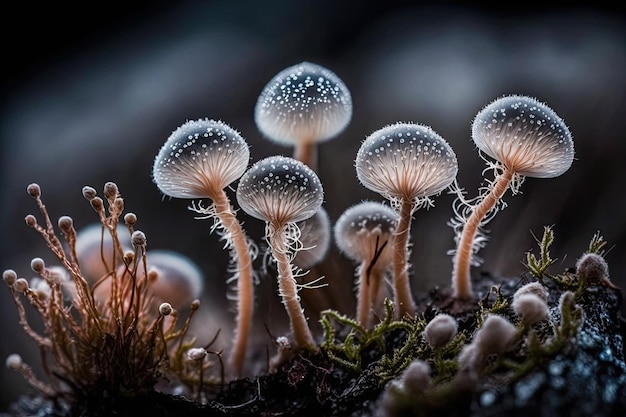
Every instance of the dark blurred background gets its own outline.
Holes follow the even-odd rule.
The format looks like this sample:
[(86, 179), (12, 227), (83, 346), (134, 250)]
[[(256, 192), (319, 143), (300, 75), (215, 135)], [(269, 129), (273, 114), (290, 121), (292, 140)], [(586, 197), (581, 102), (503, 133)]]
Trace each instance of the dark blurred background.
[[(173, 249), (193, 259), (204, 273), (205, 339), (220, 326), (228, 331), (232, 315), (224, 310), (227, 258), (216, 235), (208, 235), (210, 224), (194, 219), (186, 201), (164, 199), (150, 178), (153, 157), (172, 131), (186, 120), (203, 117), (221, 119), (240, 131), (251, 146), (252, 161), (277, 153), (289, 155), (292, 150), (268, 143), (257, 131), (252, 115), (258, 94), (270, 79), (283, 68), (307, 60), (326, 66), (340, 76), (353, 94), (354, 110), (352, 122), (340, 136), (320, 147), (320, 177), (325, 187), (327, 210), (333, 222), (349, 206), (363, 199), (382, 199), (359, 185), (352, 162), (362, 140), (374, 130), (399, 120), (428, 124), (451, 144), (459, 159), (459, 182), (472, 197), (481, 183), (484, 165), (469, 136), (472, 118), (484, 105), (501, 95), (515, 93), (533, 96), (551, 106), (567, 123), (573, 134), (577, 158), (569, 171), (557, 179), (528, 179), (517, 196), (505, 195), (509, 206), (489, 224), (491, 242), (480, 254), (485, 260), (481, 270), (505, 277), (518, 277), (524, 270), (525, 251), (536, 248), (532, 233), (540, 237), (544, 226), (553, 224), (556, 237), (551, 253), (560, 260), (550, 271), (555, 273), (572, 266), (598, 230), (612, 248), (606, 255), (615, 284), (626, 287), (626, 210), (625, 186), (626, 30), (624, 16), (615, 9), (596, 6), (551, 8), (546, 4), (482, 8), (443, 3), (437, 6), (409, 2), (343, 2), (312, 0), (300, 2), (236, 1), (101, 4), (84, 6), (14, 4), (4, 23), (0, 184), (0, 271), (9, 268), (30, 279), (30, 259), (38, 255), (52, 265), (54, 260), (38, 235), (24, 224), (24, 215), (37, 212), (34, 202), (26, 193), (28, 183), (38, 182), (54, 222), (62, 215), (72, 215), (77, 229), (98, 220), (80, 192), (85, 184), (100, 190), (106, 181), (117, 182), (129, 210), (138, 214), (138, 227), (148, 235), (148, 249)], [(446, 224), (451, 215), (451, 195), (436, 197), (434, 208), (416, 213), (413, 228), (412, 272), (414, 293), (449, 283), (452, 264), (445, 251), (454, 247), (452, 230)], [(319, 309), (332, 307), (350, 315), (355, 307), (352, 294), (353, 265), (332, 248), (327, 260), (306, 279), (326, 275), (327, 288), (301, 293), (314, 326)], [(0, 359), (16, 351), (35, 367), (39, 360), (33, 343), (24, 336), (8, 290), (0, 291), (1, 324)], [(270, 344), (264, 325), (274, 334), (284, 333), (285, 315), (275, 293), (273, 277), (263, 279), (259, 291), (256, 329), (259, 343)], [(0, 372), (0, 412), (26, 388), (22, 377), (3, 368)], [(262, 224), (241, 215), (250, 235), (261, 243)]]

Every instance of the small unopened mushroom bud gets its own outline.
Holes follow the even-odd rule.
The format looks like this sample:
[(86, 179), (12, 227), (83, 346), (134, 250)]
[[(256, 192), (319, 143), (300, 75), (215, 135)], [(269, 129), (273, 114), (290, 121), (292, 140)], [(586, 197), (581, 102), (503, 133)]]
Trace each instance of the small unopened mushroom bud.
[(577, 260), (576, 265), (576, 273), (578, 277), (589, 285), (603, 284), (611, 287), (616, 288), (609, 279), (609, 269), (606, 260), (600, 255), (593, 253), (586, 253)]
[(137, 216), (133, 213), (126, 213), (124, 217), (124, 223), (130, 226), (134, 226), (136, 224), (137, 220)]
[(124, 209), (124, 199), (120, 197), (117, 198), (116, 197), (113, 203), (114, 206), (117, 211), (117, 212), (121, 213)]
[(399, 210), (399, 221), (393, 244), (393, 283), (397, 317), (415, 313), (415, 308), (408, 276), (408, 256), (412, 215), (417, 208), (432, 204), (431, 196), (437, 195), (450, 186), (456, 177), (458, 169), (457, 157), (449, 144), (430, 127), (418, 124), (397, 123), (378, 130), (369, 135), (361, 145), (357, 154), (355, 163), (358, 179), (367, 188), (390, 200)]
[(34, 215), (33, 215), (30, 214), (25, 217), (25, 221), (26, 223), (29, 227), (33, 227), (37, 225), (37, 221)]
[(104, 186), (104, 196), (109, 200), (113, 200), (118, 196), (118, 192), (119, 192), (117, 184), (113, 182), (106, 182)]
[(188, 360), (192, 361), (196, 361), (198, 362), (203, 361), (206, 356), (207, 356), (207, 351), (203, 348), (190, 348), (187, 352), (187, 356)]
[(499, 315), (489, 314), (483, 323), (482, 327), (478, 329), (474, 337), (474, 343), (482, 354), (498, 354), (503, 353), (511, 349), (518, 336), (518, 330), (510, 321)]
[(424, 392), (429, 386), (431, 382), (431, 369), (427, 362), (422, 361), (424, 360), (414, 359), (401, 374), (401, 383), (405, 392), (410, 395), (418, 395)]
[(191, 302), (190, 306), (190, 308), (193, 312), (194, 311), (198, 309), (199, 309), (200, 305), (201, 304), (199, 299), (195, 299)]
[(301, 269), (306, 269), (310, 268), (323, 260), (327, 253), (330, 245), (330, 222), (327, 211), (321, 206), (316, 213), (310, 218), (297, 223), (301, 233), (301, 240), (302, 249), (298, 251), (292, 262)]
[(141, 231), (137, 230), (135, 231), (134, 231), (131, 237), (131, 242), (133, 246), (138, 247), (142, 247), (146, 245), (146, 237), (144, 233)]
[(100, 211), (104, 210), (104, 204), (102, 198), (101, 198), (97, 196), (90, 200), (90, 203), (92, 207), (96, 212), (102, 212)]
[(574, 148), (571, 134), (565, 123), (551, 108), (535, 99), (527, 96), (512, 95), (499, 98), (486, 106), (477, 114), (472, 124), (472, 140), (481, 152), (494, 159), (495, 163), (489, 162), (496, 172), (496, 177), (481, 195), (469, 202), (460, 190), (455, 207), (458, 218), (451, 222), (455, 228), (457, 247), (455, 252), (452, 282), (455, 297), (461, 299), (471, 299), (473, 295), (471, 284), (470, 267), (476, 251), (483, 246), (485, 237), (479, 232), (501, 207), (501, 200), (506, 191), (511, 187), (517, 192), (525, 177), (550, 178), (559, 176), (569, 169), (574, 159)]
[(29, 286), (28, 282), (26, 279), (22, 278), (18, 278), (14, 283), (14, 287), (16, 291), (20, 292), (24, 292), (28, 290)]
[(527, 294), (522, 294), (515, 297), (512, 304), (512, 308), (516, 315), (519, 316), (523, 323), (527, 326), (531, 326), (548, 318), (549, 316), (549, 308), (546, 302), (541, 298), (533, 293), (525, 293)]
[(431, 348), (435, 350), (441, 348), (451, 342), (457, 334), (458, 330), (458, 325), (456, 319), (450, 315), (443, 313), (439, 313), (428, 323), (423, 332), (423, 336)]
[(270, 140), (285, 145), (295, 147), (293, 157), (316, 171), (317, 162), (316, 144), (331, 139), (344, 130), (352, 117), (352, 102), (350, 93), (343, 81), (333, 72), (319, 65), (308, 62), (302, 63), (286, 68), (275, 76), (265, 87), (259, 97), (255, 109), (255, 122), (261, 133)]
[(22, 366), (23, 362), (22, 357), (18, 354), (13, 353), (7, 356), (5, 363), (7, 368), (11, 370), (17, 370)]
[(82, 189), (82, 193), (86, 200), (90, 201), (97, 196), (97, 191), (92, 187), (88, 186), (84, 186)]
[(515, 302), (515, 299), (520, 296), (526, 294), (533, 294), (539, 297), (546, 303), (548, 299), (548, 292), (546, 288), (541, 283), (537, 282), (532, 282), (521, 287), (514, 293), (513, 298), (513, 302)]
[(65, 233), (69, 232), (73, 226), (73, 220), (71, 217), (67, 216), (61, 216), (58, 221), (58, 225), (61, 230)]
[(41, 274), (45, 269), (45, 264), (44, 259), (36, 257), (38, 258), (33, 258), (31, 261), (31, 269), (35, 272), (39, 274)]
[(166, 316), (170, 315), (173, 309), (170, 303), (162, 303), (159, 307), (159, 313), (164, 316)]
[(27, 186), (27, 191), (29, 195), (30, 195), (34, 198), (39, 198), (41, 195), (41, 190), (39, 185), (35, 183), (32, 183)]
[(3, 271), (2, 277), (7, 286), (13, 286), (15, 282), (17, 279), (17, 274), (14, 270), (10, 269), (6, 269), (8, 270)]
[(132, 264), (133, 261), (135, 257), (135, 255), (133, 251), (126, 251), (123, 256), (124, 263), (128, 265)]

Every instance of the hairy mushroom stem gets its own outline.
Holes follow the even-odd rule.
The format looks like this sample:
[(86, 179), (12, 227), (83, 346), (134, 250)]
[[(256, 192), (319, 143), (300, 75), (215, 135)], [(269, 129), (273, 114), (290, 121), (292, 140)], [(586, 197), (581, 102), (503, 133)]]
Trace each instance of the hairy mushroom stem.
[(470, 270), (473, 247), (473, 243), (476, 237), (481, 223), (487, 214), (493, 209), (509, 187), (514, 176), (515, 172), (504, 166), (502, 172), (496, 179), (488, 194), (486, 194), (479, 204), (475, 206), (465, 224), (458, 246), (453, 269), (454, 297), (463, 300), (467, 300), (472, 299), (474, 295), (472, 290), (471, 281)]
[(250, 252), (247, 240), (242, 228), (231, 208), (229, 200), (225, 192), (222, 190), (212, 197), (213, 203), (215, 205), (216, 213), (224, 228), (230, 235), (235, 253), (238, 273), (237, 280), (237, 310), (236, 327), (231, 354), (229, 359), (232, 371), (237, 377), (241, 374), (246, 355), (246, 351), (253, 317), (254, 293), (254, 279)]
[(290, 320), (291, 331), (296, 345), (308, 349), (314, 349), (315, 345), (314, 339), (310, 330), (299, 300), (298, 291), (296, 281), (293, 275), (293, 267), (290, 259), (288, 245), (286, 237), (288, 232), (289, 224), (278, 224), (271, 222), (269, 226), (268, 238), (270, 242), (272, 254), (277, 264), (279, 293)]

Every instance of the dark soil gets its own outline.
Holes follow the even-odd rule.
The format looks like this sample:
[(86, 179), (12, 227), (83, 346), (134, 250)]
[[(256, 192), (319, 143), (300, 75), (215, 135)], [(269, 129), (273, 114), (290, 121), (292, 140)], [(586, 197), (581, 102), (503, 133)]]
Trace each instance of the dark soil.
[[(152, 416), (159, 417), (230, 416), (234, 417), (273, 416), (359, 417), (376, 415), (377, 402), (386, 387), (372, 368), (384, 353), (390, 354), (406, 342), (406, 335), (401, 331), (393, 331), (386, 335), (385, 352), (373, 346), (362, 350), (362, 372), (355, 372), (341, 366), (323, 353), (297, 355), (274, 372), (251, 379), (236, 380), (221, 388), (213, 387), (207, 394), (208, 401), (203, 404), (184, 397), (155, 392), (143, 396), (110, 398), (100, 396), (67, 406), (57, 405), (37, 397), (25, 396), (12, 407), (11, 416), (37, 415), (50, 417), (97, 416)], [(593, 287), (586, 290), (579, 302), (584, 311), (584, 322), (571, 348), (559, 354), (513, 383), (503, 385), (485, 383), (469, 392), (461, 393), (446, 403), (424, 408), (416, 415), (459, 416), (586, 416), (609, 417), (626, 415), (626, 365), (624, 361), (624, 335), (626, 327), (619, 313), (621, 293), (605, 287)], [(484, 275), (474, 288), (481, 303), (462, 304), (451, 299), (447, 288), (437, 288), (416, 298), (419, 312), (427, 321), (442, 311), (456, 316), (460, 330), (470, 336), (476, 325), (476, 312), (481, 304), (486, 308), (494, 301), (492, 287), (497, 285), (504, 296), (509, 297), (524, 283), (523, 279), (499, 281)], [(560, 293), (554, 286), (550, 292), (550, 306), (554, 309)]]

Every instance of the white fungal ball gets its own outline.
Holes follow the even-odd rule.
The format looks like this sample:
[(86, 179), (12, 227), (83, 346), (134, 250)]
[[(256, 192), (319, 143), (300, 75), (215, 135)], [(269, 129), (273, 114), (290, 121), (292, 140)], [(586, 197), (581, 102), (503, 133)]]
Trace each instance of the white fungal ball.
[(549, 308), (546, 302), (538, 296), (532, 293), (520, 294), (515, 298), (512, 304), (512, 308), (516, 315), (520, 317), (523, 322), (528, 326), (531, 326), (548, 318), (549, 316)]
[(279, 156), (271, 156), (255, 163), (240, 179), (236, 194), (237, 201), (242, 209), (251, 216), (279, 226), (302, 221), (311, 217), (319, 210), (324, 198), (322, 186), (315, 172), (301, 162), (289, 157)]
[(539, 297), (546, 303), (548, 299), (548, 292), (546, 288), (542, 284), (538, 282), (532, 282), (525, 285), (521, 287), (514, 293), (513, 298), (513, 303), (521, 295), (529, 294), (533, 294)]
[(457, 334), (458, 330), (458, 325), (455, 318), (445, 313), (438, 314), (428, 323), (423, 332), (423, 336), (432, 349), (438, 349), (446, 345), (452, 341)]
[(594, 253), (586, 253), (577, 260), (576, 265), (576, 272), (579, 278), (590, 284), (598, 284), (609, 278), (609, 271), (608, 264), (602, 256)]
[[(392, 258), (391, 242), (398, 223), (398, 215), (396, 211), (381, 203), (373, 201), (363, 201), (348, 208), (337, 220), (334, 227), (334, 235), (336, 244), (340, 251), (352, 260), (359, 262), (373, 259), (377, 249), (381, 248), (383, 244), (387, 242), (376, 263), (377, 267), (385, 267), (391, 264)], [(378, 239), (378, 248), (375, 246)]]
[(212, 197), (239, 178), (247, 168), (250, 156), (248, 145), (238, 132), (223, 122), (207, 119), (200, 119), (186, 122), (173, 132), (161, 148), (155, 159), (153, 167), (153, 180), (161, 191), (167, 196), (187, 199)]
[(401, 384), (406, 394), (415, 395), (423, 393), (430, 384), (431, 382), (431, 369), (428, 363), (418, 359), (414, 359), (403, 372), (401, 376)]
[(319, 65), (308, 62), (304, 62), (285, 69), (275, 76), (264, 88), (258, 99), (255, 110), (255, 121), (259, 130), (270, 140), (287, 145), (324, 141), (334, 137), (344, 130), (352, 117), (352, 102), (350, 92), (340, 78), (333, 72)]
[(356, 169), (358, 178), (365, 187), (386, 197), (413, 200), (438, 194), (450, 185), (456, 177), (458, 166), (456, 155), (448, 143), (428, 126), (406, 123), (396, 123), (375, 131), (365, 139), (356, 155)]
[(474, 343), (482, 354), (497, 354), (506, 352), (511, 348), (518, 335), (517, 329), (510, 321), (503, 317), (495, 314), (490, 314), (483, 323), (482, 327), (478, 329), (474, 337)]
[(304, 269), (311, 267), (323, 260), (327, 253), (329, 248), (331, 239), (330, 224), (330, 220), (327, 211), (321, 206), (316, 213), (310, 218), (297, 223), (301, 233), (300, 241), (302, 245), (302, 249), (298, 251), (293, 261), (294, 265)]
[(23, 364), (22, 357), (18, 354), (13, 353), (7, 356), (5, 363), (8, 369), (14, 370), (18, 370), (22, 365)]
[(571, 134), (565, 123), (550, 107), (534, 98), (517, 95), (501, 97), (489, 104), (476, 115), (472, 125), (472, 138), (478, 148), (491, 157), (501, 162), (509, 169), (521, 175), (540, 178), (557, 177), (569, 169), (574, 159), (574, 148)]

